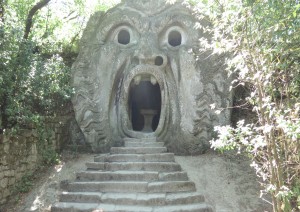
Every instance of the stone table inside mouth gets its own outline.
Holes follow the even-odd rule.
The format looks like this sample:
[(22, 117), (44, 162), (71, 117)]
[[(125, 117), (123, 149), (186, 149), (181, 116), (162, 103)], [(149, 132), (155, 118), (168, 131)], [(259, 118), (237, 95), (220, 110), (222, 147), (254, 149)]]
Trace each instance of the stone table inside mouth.
[(153, 117), (158, 114), (157, 110), (147, 109), (141, 109), (140, 112), (144, 117), (144, 126), (142, 130), (144, 132), (153, 132), (152, 125)]

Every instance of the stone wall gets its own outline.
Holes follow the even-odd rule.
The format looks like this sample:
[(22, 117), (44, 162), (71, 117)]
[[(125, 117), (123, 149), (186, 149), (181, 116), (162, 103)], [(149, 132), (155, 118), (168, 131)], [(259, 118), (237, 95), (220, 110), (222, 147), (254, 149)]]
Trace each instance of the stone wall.
[[(0, 135), (0, 205), (6, 203), (9, 197), (13, 193), (16, 183), (26, 174), (35, 171), (39, 164), (40, 159), (42, 157), (38, 150), (39, 138), (37, 129), (27, 129), (25, 130), (20, 130), (19, 134), (14, 136), (8, 135)], [(58, 151), (60, 151), (64, 145), (64, 143), (70, 142), (69, 134), (69, 124), (72, 117), (66, 117), (53, 118), (47, 119), (47, 123), (46, 127), (47, 131), (50, 136), (48, 136), (47, 144), (50, 145), (49, 148), (53, 148)]]
[(37, 166), (38, 159), (37, 144), (37, 135), (36, 130), (25, 130), (27, 131), (22, 131), (21, 135), (15, 136), (8, 136), (0, 135), (0, 190), (1, 188), (0, 197), (0, 205), (6, 203), (7, 199), (13, 192), (15, 183), (19, 181), (25, 173), (34, 171)]

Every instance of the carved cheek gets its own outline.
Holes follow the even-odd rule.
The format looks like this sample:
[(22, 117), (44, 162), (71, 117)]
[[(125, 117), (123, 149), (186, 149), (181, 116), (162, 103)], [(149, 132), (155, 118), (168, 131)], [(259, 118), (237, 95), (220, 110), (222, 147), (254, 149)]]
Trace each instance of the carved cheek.
[[(195, 61), (194, 57), (187, 52), (182, 50), (179, 55), (180, 60), (179, 67), (181, 71), (181, 79), (179, 83), (179, 87), (178, 92), (179, 92), (181, 120), (181, 128), (189, 133), (193, 133), (194, 126), (192, 120), (198, 115), (196, 114), (197, 108), (196, 99), (203, 91), (203, 86), (201, 82), (201, 76), (199, 72), (195, 66)], [(185, 103), (188, 102), (188, 104)]]

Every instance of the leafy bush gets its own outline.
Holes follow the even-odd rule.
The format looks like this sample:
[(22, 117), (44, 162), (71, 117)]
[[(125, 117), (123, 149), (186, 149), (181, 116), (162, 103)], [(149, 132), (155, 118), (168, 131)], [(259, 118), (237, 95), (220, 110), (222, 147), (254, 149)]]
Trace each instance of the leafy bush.
[(33, 185), (34, 185), (33, 180), (34, 182), (34, 177), (32, 173), (30, 172), (26, 173), (24, 175), (18, 183), (16, 184), (14, 189), (15, 189), (14, 193), (25, 193), (29, 192)]
[(29, 126), (35, 123), (39, 116), (55, 115), (58, 112), (68, 103), (72, 90), (69, 83), (70, 79), (70, 67), (66, 66), (62, 57), (57, 52), (58, 45), (55, 50), (52, 43), (47, 42), (47, 38), (38, 39), (33, 36), (29, 37), (28, 39), (24, 38), (24, 21), (33, 2), (29, 2), (29, 4), (16, 4), (12, 1), (4, 5), (5, 11), (4, 15), (0, 22), (1, 35), (0, 44), (0, 97), (1, 101), (0, 106), (0, 115), (1, 119), (0, 124), (0, 128), (7, 129)]
[(300, 121), (299, 117), (300, 105), (300, 47), (300, 5), (298, 1), (279, 1), (269, 0), (263, 1), (249, 0), (245, 1), (229, 0), (216, 1), (212, 0), (205, 0), (201, 1), (193, 1), (196, 6), (198, 18), (211, 21), (212, 26), (199, 28), (212, 34), (211, 40), (200, 39), (201, 47), (206, 49), (210, 48), (214, 54), (224, 54), (229, 52), (231, 56), (227, 57), (228, 73), (237, 75), (237, 79), (233, 81), (232, 87), (249, 85), (250, 95), (246, 99), (252, 106), (257, 118), (257, 123), (245, 123), (241, 119), (236, 127), (226, 126), (219, 126), (215, 128), (219, 134), (218, 138), (211, 141), (213, 148), (223, 150), (235, 148), (247, 153), (253, 158), (253, 166), (263, 181), (264, 192), (271, 193), (274, 211), (296, 211), (300, 209), (299, 193), (300, 159)]

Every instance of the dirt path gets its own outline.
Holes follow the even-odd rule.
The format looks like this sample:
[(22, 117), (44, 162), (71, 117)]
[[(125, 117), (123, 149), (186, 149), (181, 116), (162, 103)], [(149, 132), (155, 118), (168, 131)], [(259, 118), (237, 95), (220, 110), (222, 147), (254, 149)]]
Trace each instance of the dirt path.
[[(186, 157), (180, 156), (176, 156), (176, 160), (188, 174), (189, 178), (196, 183), (197, 191), (203, 192), (206, 198), (206, 201), (215, 207), (216, 212), (258, 212), (271, 211), (270, 205), (259, 199), (259, 186), (256, 180), (255, 174), (249, 165), (249, 160), (234, 157), (222, 156), (215, 153), (208, 153), (200, 156), (190, 156)], [(80, 171), (85, 169), (85, 163), (93, 160), (94, 155), (90, 154), (80, 154), (77, 158), (64, 157), (61, 164), (54, 167), (46, 173), (42, 175), (41, 179), (37, 181), (32, 191), (22, 197), (18, 204), (11, 204), (3, 212), (18, 212), (39, 211), (43, 212), (50, 211), (51, 205), (57, 201), (60, 190), (59, 185), (62, 180), (75, 180), (75, 172)]]
[(271, 205), (259, 198), (260, 194), (260, 189), (255, 172), (251, 169), (249, 160), (243, 157), (236, 157), (219, 155), (215, 153), (208, 153), (203, 155), (192, 157), (193, 156), (185, 157), (176, 156), (176, 160), (188, 174), (189, 178), (196, 183), (197, 191), (203, 192), (206, 198), (206, 201), (215, 207), (216, 212), (257, 212), (272, 211)]

